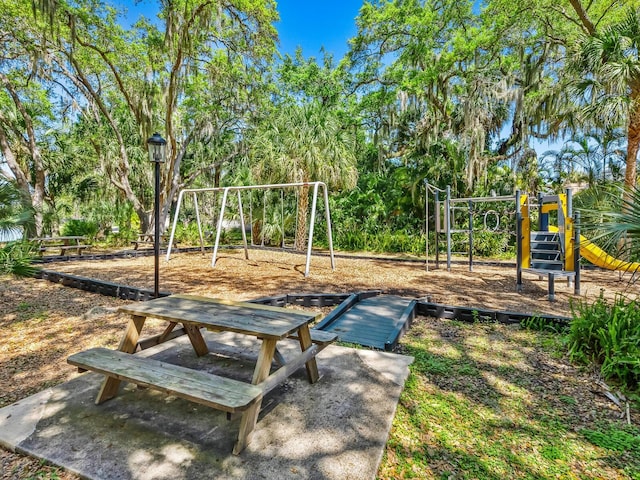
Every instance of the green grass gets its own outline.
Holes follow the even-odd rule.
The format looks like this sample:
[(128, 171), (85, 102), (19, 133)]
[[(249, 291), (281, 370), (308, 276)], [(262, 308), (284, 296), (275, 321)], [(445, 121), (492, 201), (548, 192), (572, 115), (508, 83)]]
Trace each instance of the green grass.
[(403, 352), (415, 358), (399, 404), (384, 458), (378, 473), (379, 478), (462, 479), (577, 479), (620, 478), (640, 479), (640, 440), (637, 429), (625, 427), (612, 410), (599, 411), (587, 382), (580, 380), (581, 373), (564, 359), (558, 359), (557, 353), (564, 340), (556, 334), (498, 325), (456, 323), (444, 320), (426, 319), (418, 321), (402, 341)]

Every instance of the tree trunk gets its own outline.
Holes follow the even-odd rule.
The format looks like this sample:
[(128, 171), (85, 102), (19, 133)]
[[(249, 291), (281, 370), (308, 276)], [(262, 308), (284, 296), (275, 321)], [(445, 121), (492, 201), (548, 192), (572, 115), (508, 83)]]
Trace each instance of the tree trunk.
[(637, 166), (637, 156), (640, 143), (640, 91), (638, 94), (633, 96), (631, 111), (629, 113), (629, 120), (627, 134), (627, 151), (625, 175), (625, 184), (626, 196), (636, 186)]
[[(20, 187), (24, 188), (24, 180), (32, 176), (34, 183), (29, 183), (30, 187), (30, 196), (32, 205), (34, 209), (34, 214), (35, 232), (36, 236), (41, 236), (43, 232), (44, 220), (44, 203), (45, 195), (46, 173), (40, 149), (37, 143), (36, 129), (32, 118), (28, 110), (21, 100), (17, 90), (6, 74), (0, 73), (0, 80), (12, 99), (24, 123), (24, 129), (27, 137), (20, 137), (20, 141), (30, 154), (32, 162), (32, 172), (24, 171), (16, 161), (13, 155), (6, 160), (17, 180)], [(8, 140), (5, 138), (3, 143), (6, 143), (8, 148)], [(14, 162), (12, 167), (11, 158), (13, 158)], [(23, 175), (18, 175), (20, 170)]]
[(309, 188), (308, 186), (300, 187), (297, 205), (297, 224), (296, 235), (294, 245), (294, 249), (298, 251), (302, 251), (305, 249), (307, 237), (307, 221)]

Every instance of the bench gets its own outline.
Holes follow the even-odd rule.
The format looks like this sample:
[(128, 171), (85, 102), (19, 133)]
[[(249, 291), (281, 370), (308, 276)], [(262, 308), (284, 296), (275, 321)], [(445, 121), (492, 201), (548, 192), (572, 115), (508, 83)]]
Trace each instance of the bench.
[(155, 390), (170, 394), (229, 413), (242, 412), (263, 396), (263, 389), (258, 386), (196, 370), (175, 365), (148, 358), (142, 357), (104, 348), (93, 348), (71, 355), (66, 361), (70, 364), (76, 366), (82, 371), (89, 370)]
[(75, 245), (53, 244), (48, 245), (42, 245), (38, 248), (39, 252), (43, 253), (49, 250), (60, 250), (60, 255), (65, 255), (65, 252), (69, 250), (76, 250), (77, 254), (81, 255), (83, 250), (91, 247), (91, 245)]
[(91, 247), (91, 245), (79, 244), (81, 245), (66, 245), (58, 247), (61, 251), (61, 255), (64, 255), (64, 252), (68, 250), (76, 250), (78, 255), (82, 255), (82, 251)]

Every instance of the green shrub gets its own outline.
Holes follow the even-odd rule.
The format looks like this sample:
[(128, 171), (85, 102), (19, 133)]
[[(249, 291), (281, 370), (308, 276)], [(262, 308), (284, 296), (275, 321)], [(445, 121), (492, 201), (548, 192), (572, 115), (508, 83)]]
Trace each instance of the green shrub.
[(592, 362), (598, 365), (604, 378), (618, 380), (628, 387), (633, 388), (637, 387), (640, 379), (640, 305), (634, 300), (629, 300), (621, 295), (616, 296), (612, 304), (608, 302), (601, 293), (598, 299), (589, 305), (585, 302), (581, 302), (576, 305), (572, 305), (573, 320), (569, 334), (568, 344), (570, 359), (584, 363)]
[[(404, 253), (418, 255), (423, 255), (425, 250), (424, 241), (424, 236), (418, 233), (414, 235), (403, 232), (393, 232), (387, 229), (373, 233), (354, 228), (337, 228), (334, 234), (334, 243), (337, 248), (349, 251), (367, 251), (381, 253)], [(319, 245), (327, 246), (326, 238), (319, 238), (314, 242)]]
[(536, 331), (556, 333), (563, 333), (567, 331), (569, 327), (566, 324), (546, 318), (537, 316), (532, 316), (522, 320), (520, 323), (521, 328), (532, 331)]
[[(180, 223), (176, 224), (175, 239), (184, 245), (199, 245), (200, 239), (197, 223), (191, 222), (187, 224)], [(208, 244), (209, 242), (209, 237), (213, 234), (208, 230), (203, 232), (204, 241)], [(169, 235), (172, 230), (167, 230), (166, 234)]]
[(32, 264), (33, 257), (36, 255), (36, 247), (28, 242), (11, 242), (0, 248), (0, 274), (11, 274), (17, 276), (31, 276), (35, 273), (35, 269)]
[(85, 236), (94, 239), (98, 233), (99, 227), (97, 223), (83, 220), (73, 219), (68, 221), (62, 226), (61, 231), (62, 236)]
[(480, 231), (478, 232), (474, 232), (473, 237), (474, 254), (485, 257), (501, 257), (507, 254), (510, 256), (515, 256), (513, 249), (509, 247), (509, 243), (511, 236), (509, 233), (486, 231)]

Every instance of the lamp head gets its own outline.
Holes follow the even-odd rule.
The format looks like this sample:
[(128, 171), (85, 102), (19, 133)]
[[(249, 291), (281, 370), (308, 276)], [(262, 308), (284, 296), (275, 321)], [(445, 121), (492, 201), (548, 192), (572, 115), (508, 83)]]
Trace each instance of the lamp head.
[(149, 151), (150, 161), (156, 163), (164, 163), (164, 152), (167, 141), (161, 137), (159, 133), (156, 132), (146, 141), (149, 146)]

